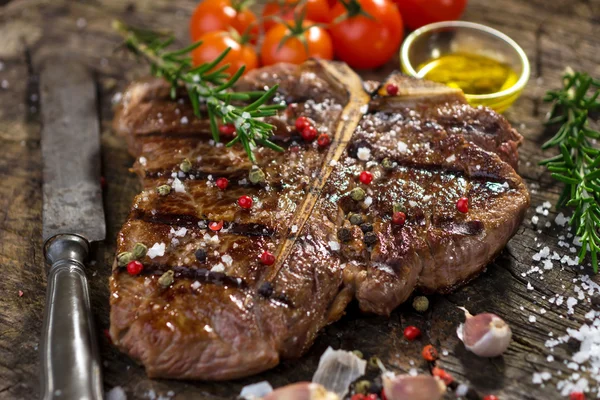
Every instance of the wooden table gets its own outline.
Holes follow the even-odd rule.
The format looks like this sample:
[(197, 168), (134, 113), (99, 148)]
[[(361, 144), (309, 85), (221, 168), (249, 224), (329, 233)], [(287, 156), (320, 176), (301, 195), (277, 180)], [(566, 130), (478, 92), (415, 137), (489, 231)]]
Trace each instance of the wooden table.
[[(130, 203), (138, 188), (136, 178), (127, 170), (133, 161), (126, 151), (124, 142), (111, 132), (111, 98), (132, 79), (146, 73), (147, 69), (114, 50), (120, 40), (109, 26), (114, 18), (155, 28), (173, 29), (181, 40), (186, 41), (188, 19), (195, 4), (191, 1), (95, 0), (76, 2), (61, 0), (2, 0), (0, 8), (0, 227), (0, 262), (2, 273), (0, 291), (0, 399), (30, 399), (38, 396), (38, 340), (41, 328), (45, 288), (41, 235), (41, 165), (37, 65), (44, 56), (57, 51), (66, 51), (90, 65), (96, 72), (102, 120), (103, 172), (107, 182), (105, 201), (108, 229), (107, 241), (98, 247), (95, 261), (89, 270), (93, 307), (95, 311), (104, 366), (105, 389), (121, 385), (131, 399), (150, 397), (154, 393), (181, 399), (232, 399), (244, 385), (266, 379), (276, 386), (311, 378), (321, 354), (327, 346), (361, 350), (367, 355), (378, 355), (390, 369), (407, 372), (412, 359), (418, 368), (424, 368), (419, 356), (420, 346), (402, 340), (402, 328), (413, 323), (423, 327), (428, 341), (449, 352), (441, 357), (441, 366), (482, 394), (495, 393), (503, 399), (558, 399), (555, 377), (543, 386), (532, 384), (533, 372), (568, 370), (562, 361), (576, 350), (563, 345), (554, 351), (555, 362), (546, 361), (550, 351), (543, 345), (549, 333), (563, 334), (567, 327), (579, 327), (589, 306), (577, 307), (574, 315), (562, 318), (566, 308), (548, 307), (543, 297), (558, 293), (570, 294), (572, 279), (582, 272), (570, 268), (549, 270), (542, 281), (537, 275), (521, 276), (534, 264), (532, 257), (540, 243), (563, 254), (556, 242), (561, 233), (556, 227), (544, 228), (544, 222), (555, 218), (553, 209), (548, 217), (540, 216), (539, 228), (533, 229), (531, 221), (536, 206), (547, 200), (554, 203), (560, 189), (536, 163), (544, 157), (539, 146), (552, 133), (544, 131), (542, 123), (547, 107), (540, 99), (544, 92), (559, 85), (562, 71), (568, 65), (600, 77), (600, 0), (471, 0), (463, 19), (484, 23), (505, 32), (523, 47), (532, 63), (532, 77), (523, 95), (505, 115), (527, 139), (521, 149), (521, 173), (531, 189), (532, 205), (521, 228), (498, 259), (477, 280), (447, 296), (432, 296), (430, 311), (419, 316), (407, 305), (401, 307), (389, 318), (362, 316), (352, 307), (341, 321), (326, 328), (305, 357), (285, 362), (271, 371), (242, 380), (224, 383), (157, 381), (147, 379), (143, 369), (111, 347), (101, 332), (108, 326), (108, 279), (118, 229), (126, 217)], [(513, 328), (514, 340), (502, 359), (481, 359), (467, 352), (454, 333), (462, 315), (457, 306), (462, 304), (474, 312), (494, 312), (504, 317)], [(381, 78), (398, 64), (396, 60), (383, 70), (366, 72), (364, 76)], [(529, 323), (530, 315), (536, 316), (537, 323)], [(543, 315), (539, 311), (542, 306), (548, 310)]]

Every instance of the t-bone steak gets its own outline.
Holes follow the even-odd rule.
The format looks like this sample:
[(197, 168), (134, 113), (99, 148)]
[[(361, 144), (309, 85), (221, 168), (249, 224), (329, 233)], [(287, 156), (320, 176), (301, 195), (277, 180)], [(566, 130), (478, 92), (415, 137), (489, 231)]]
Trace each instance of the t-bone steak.
[[(264, 182), (252, 184), (248, 178), (251, 165), (241, 145), (228, 148), (212, 140), (208, 119), (197, 119), (183, 91), (172, 101), (167, 83), (154, 79), (133, 83), (125, 92), (114, 119), (115, 130), (126, 138), (131, 153), (137, 158), (133, 169), (140, 177), (144, 190), (135, 197), (131, 213), (118, 235), (117, 254), (132, 251), (138, 242), (147, 246), (149, 252), (139, 260), (145, 265), (141, 274), (133, 276), (115, 262), (110, 283), (111, 321), (110, 334), (117, 347), (144, 365), (150, 377), (220, 380), (249, 376), (274, 367), (283, 358), (299, 357), (310, 347), (321, 328), (339, 319), (354, 298), (364, 312), (387, 315), (416, 291), (424, 293), (448, 292), (474, 278), (503, 248), (519, 226), (529, 203), (529, 194), (516, 169), (521, 137), (502, 116), (486, 108), (469, 106), (459, 90), (393, 73), (382, 85), (363, 81), (343, 63), (310, 61), (300, 66), (280, 65), (252, 71), (239, 81), (235, 90), (259, 90), (279, 83), (276, 101), (288, 104), (277, 118), (266, 118), (275, 127), (272, 140), (285, 147), (285, 152), (256, 148), (257, 164), (267, 176)], [(303, 141), (293, 122), (300, 116), (311, 118), (319, 132), (330, 134), (331, 144), (324, 147)], [(252, 209), (241, 209), (236, 200), (244, 194), (254, 199)], [(407, 215), (404, 225), (391, 222), (394, 211), (402, 210)], [(359, 174), (368, 170), (374, 177), (370, 184), (360, 183)], [(389, 82), (398, 85), (398, 95), (388, 97), (385, 88)], [(457, 201), (468, 197), (468, 213), (457, 211)], [(260, 261), (265, 250), (276, 256), (273, 265)], [(225, 191), (215, 184), (222, 176), (230, 181)], [(187, 158), (192, 167), (184, 173), (179, 166)], [(156, 192), (162, 184), (172, 187), (168, 194)]]

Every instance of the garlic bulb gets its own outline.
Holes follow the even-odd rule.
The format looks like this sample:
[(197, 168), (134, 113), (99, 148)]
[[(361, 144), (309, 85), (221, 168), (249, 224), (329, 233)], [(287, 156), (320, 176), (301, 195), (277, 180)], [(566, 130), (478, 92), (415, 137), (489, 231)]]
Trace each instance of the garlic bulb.
[(419, 375), (415, 376), (407, 375), (399, 375), (395, 376), (390, 372), (384, 373), (382, 377), (385, 395), (388, 400), (439, 400), (446, 392), (446, 386), (439, 378), (428, 375)]
[(279, 388), (265, 396), (262, 400), (339, 400), (339, 397), (335, 393), (329, 392), (322, 385), (310, 382), (300, 382), (298, 383), (292, 384)]
[(496, 315), (489, 313), (484, 313), (473, 316), (465, 308), (460, 308), (465, 312), (466, 320), (464, 324), (460, 324), (457, 330), (457, 334), (460, 339), (468, 350), (481, 357), (495, 357), (501, 355), (509, 346), (512, 334), (511, 330), (507, 323)]

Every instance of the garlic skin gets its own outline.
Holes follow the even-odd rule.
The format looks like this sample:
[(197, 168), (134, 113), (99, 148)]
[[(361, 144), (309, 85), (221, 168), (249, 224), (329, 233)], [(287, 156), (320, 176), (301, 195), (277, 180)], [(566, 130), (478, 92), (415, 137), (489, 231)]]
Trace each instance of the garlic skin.
[(292, 384), (279, 388), (265, 396), (262, 400), (337, 400), (341, 399), (334, 393), (328, 392), (322, 385), (310, 382), (300, 382), (298, 383)]
[(388, 400), (440, 400), (446, 392), (446, 386), (440, 378), (427, 375), (419, 375), (415, 376), (407, 375), (399, 375), (395, 376), (390, 372), (384, 373), (382, 377), (385, 395)]
[(473, 316), (465, 308), (460, 308), (465, 312), (466, 320), (464, 324), (460, 324), (457, 330), (457, 335), (468, 350), (481, 357), (495, 357), (501, 355), (508, 347), (510, 343), (512, 335), (511, 329), (506, 322), (496, 315), (489, 313), (484, 313)]

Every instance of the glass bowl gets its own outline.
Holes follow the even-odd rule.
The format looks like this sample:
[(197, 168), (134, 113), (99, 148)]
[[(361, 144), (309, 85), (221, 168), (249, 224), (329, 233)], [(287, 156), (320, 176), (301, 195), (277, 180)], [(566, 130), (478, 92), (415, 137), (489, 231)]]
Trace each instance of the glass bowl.
[(494, 29), (480, 24), (463, 21), (446, 21), (427, 25), (414, 31), (407, 37), (402, 46), (400, 56), (401, 68), (405, 74), (420, 78), (419, 67), (432, 60), (448, 54), (463, 53), (468, 53), (485, 56), (506, 64), (512, 68), (519, 77), (515, 84), (508, 88), (498, 92), (489, 94), (464, 94), (471, 105), (482, 105), (487, 106), (499, 112), (506, 110), (520, 95), (530, 76), (530, 66), (526, 54), (518, 44), (506, 35)]

